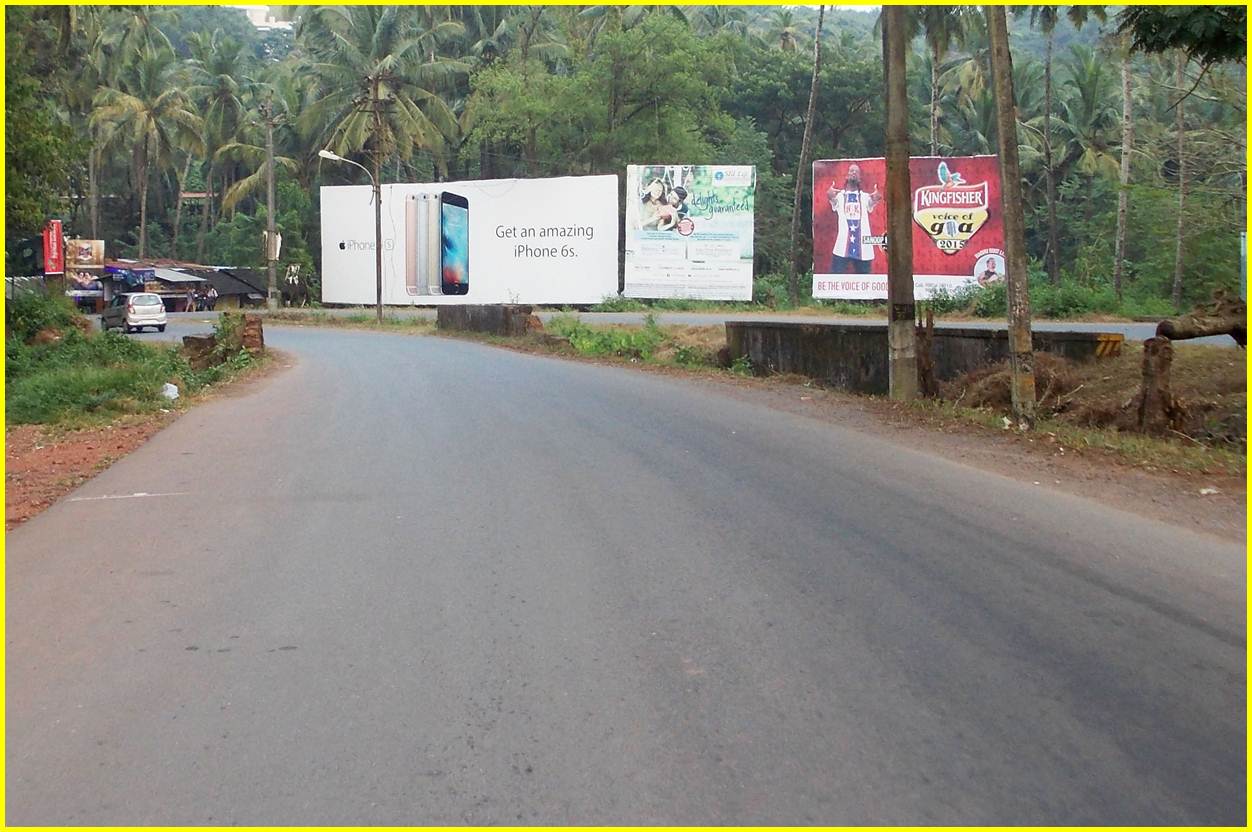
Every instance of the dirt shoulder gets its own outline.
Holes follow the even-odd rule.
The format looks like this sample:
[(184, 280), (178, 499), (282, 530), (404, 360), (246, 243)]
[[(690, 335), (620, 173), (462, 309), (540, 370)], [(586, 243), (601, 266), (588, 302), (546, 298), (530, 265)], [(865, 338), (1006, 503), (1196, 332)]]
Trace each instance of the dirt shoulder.
[(1027, 434), (985, 426), (945, 413), (942, 408), (908, 406), (877, 397), (862, 396), (820, 387), (798, 376), (750, 377), (709, 369), (689, 369), (618, 358), (592, 358), (556, 345), (523, 340), (441, 333), (441, 337), (458, 337), (529, 353), (614, 366), (624, 366), (719, 389), (725, 395), (847, 428), (878, 438), (906, 443), (911, 448), (1037, 486), (1067, 493), (1150, 518), (1235, 541), (1246, 541), (1246, 478), (1231, 474), (1194, 472), (1155, 465), (1130, 465), (1125, 458), (1100, 447), (1074, 447), (1046, 429)]
[(269, 349), (267, 359), (225, 383), (211, 387), (180, 406), (149, 413), (123, 416), (108, 424), (77, 428), (37, 425), (6, 426), (5, 447), (5, 530), (11, 529), (40, 513), (68, 493), (141, 446), (150, 438), (196, 405), (219, 397), (247, 394), (266, 378), (293, 365), (294, 357)]

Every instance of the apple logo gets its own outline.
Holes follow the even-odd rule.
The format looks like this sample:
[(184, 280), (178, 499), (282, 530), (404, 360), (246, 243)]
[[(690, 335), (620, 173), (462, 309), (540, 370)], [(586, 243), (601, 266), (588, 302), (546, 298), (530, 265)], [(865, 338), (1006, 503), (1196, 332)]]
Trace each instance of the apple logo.
[(342, 240), (339, 244), (339, 249), (342, 250), (346, 250), (346, 243)]

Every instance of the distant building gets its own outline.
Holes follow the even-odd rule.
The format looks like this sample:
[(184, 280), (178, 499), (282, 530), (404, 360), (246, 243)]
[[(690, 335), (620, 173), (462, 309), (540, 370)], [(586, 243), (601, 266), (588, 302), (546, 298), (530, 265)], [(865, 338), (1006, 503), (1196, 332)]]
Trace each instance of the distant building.
[(265, 32), (273, 30), (280, 30), (291, 31), (293, 27), (293, 22), (289, 20), (279, 20), (271, 11), (271, 7), (262, 5), (237, 5), (232, 7), (242, 10), (252, 24), (258, 31)]

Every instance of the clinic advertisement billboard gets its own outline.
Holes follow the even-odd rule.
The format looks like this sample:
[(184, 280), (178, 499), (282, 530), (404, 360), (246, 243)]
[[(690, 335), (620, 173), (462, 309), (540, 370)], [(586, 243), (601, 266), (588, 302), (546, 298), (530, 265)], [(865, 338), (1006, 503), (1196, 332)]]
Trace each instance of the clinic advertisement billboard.
[(752, 300), (754, 207), (756, 172), (755, 166), (631, 165), (627, 168), (624, 296), (639, 298), (675, 298), (721, 300)]
[[(915, 297), (924, 301), (940, 288), (950, 294), (970, 285), (985, 285), (1004, 280), (1005, 262), (1000, 182), (997, 156), (915, 157), (910, 160), (912, 233)], [(887, 299), (887, 255), (886, 167), (884, 158), (815, 161), (813, 167), (813, 297), (823, 299)]]
[[(520, 180), (511, 179), (419, 184), (395, 184), (382, 186), (383, 303), (391, 305), (495, 304), (594, 304), (617, 294), (618, 233), (618, 177), (611, 175)], [(329, 186), (321, 188), (322, 298), (325, 303), (372, 305), (375, 301), (375, 220), (370, 186)]]

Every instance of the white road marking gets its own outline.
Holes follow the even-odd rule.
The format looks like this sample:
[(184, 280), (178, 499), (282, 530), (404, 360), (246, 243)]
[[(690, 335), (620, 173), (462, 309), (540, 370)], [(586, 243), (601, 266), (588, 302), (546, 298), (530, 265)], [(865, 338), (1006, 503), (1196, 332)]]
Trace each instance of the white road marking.
[(170, 492), (158, 493), (136, 492), (131, 494), (111, 495), (107, 495), (92, 497), (83, 497), (71, 498), (70, 502), (127, 499), (147, 497), (179, 496), (188, 494), (190, 492)]

